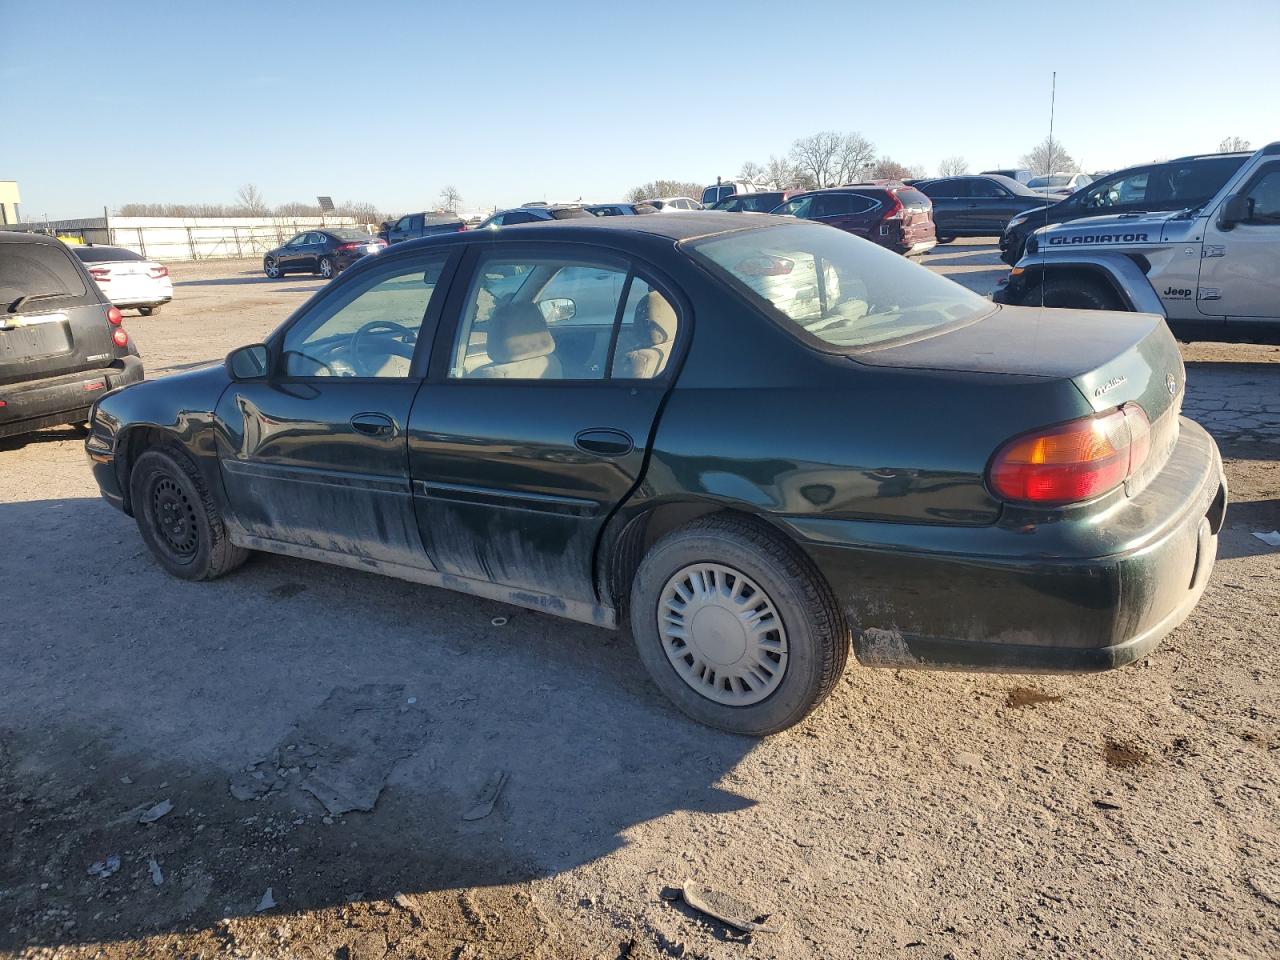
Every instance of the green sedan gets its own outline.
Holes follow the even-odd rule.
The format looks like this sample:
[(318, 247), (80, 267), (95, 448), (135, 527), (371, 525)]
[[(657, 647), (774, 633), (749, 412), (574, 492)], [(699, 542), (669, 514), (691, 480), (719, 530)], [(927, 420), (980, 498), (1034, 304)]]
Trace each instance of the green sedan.
[(220, 577), (258, 550), (390, 575), (630, 632), (653, 682), (692, 718), (740, 734), (767, 735), (799, 722), (833, 691), (851, 650), (864, 666), (1036, 672), (1104, 670), (1144, 656), (1191, 611), (1211, 573), (1227, 498), (1218, 450), (1203, 429), (1179, 416), (1185, 374), (1175, 342), (1158, 316), (998, 306), (892, 253), (834, 228), (777, 217), (688, 212), (682, 216), (580, 219), (414, 240), (356, 264), (282, 323), (266, 342), (233, 350), (224, 364), (126, 387), (95, 404), (86, 450), (105, 499), (132, 516), (160, 565), (189, 581)]

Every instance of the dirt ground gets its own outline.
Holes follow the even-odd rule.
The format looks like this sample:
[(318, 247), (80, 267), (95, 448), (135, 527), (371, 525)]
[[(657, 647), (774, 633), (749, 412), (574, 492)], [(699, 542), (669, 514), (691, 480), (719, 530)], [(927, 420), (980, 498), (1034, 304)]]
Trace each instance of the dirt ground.
[[(1272, 347), (1191, 345), (1187, 409), (1219, 437), (1233, 494), (1212, 583), (1191, 618), (1142, 663), (1103, 675), (1053, 678), (849, 669), (831, 701), (802, 727), (757, 743), (689, 723), (648, 683), (627, 637), (491, 602), (298, 560), (261, 556), (219, 582), (194, 584), (169, 579), (149, 557), (132, 522), (99, 500), (75, 429), (0, 444), (0, 957), (514, 958), (1124, 958), (1276, 958), (1280, 946), (1280, 552), (1250, 534), (1280, 528), (1280, 351)], [(258, 340), (320, 285), (310, 277), (268, 282), (251, 262), (175, 264), (175, 301), (154, 318), (126, 317), (153, 378), (221, 358), (231, 346)], [(742, 936), (672, 898), (687, 878), (730, 892), (773, 930)], [(327, 813), (313, 781), (355, 756), (365, 778), (386, 784), (372, 812)], [(1002, 275), (991, 244), (954, 243), (925, 262), (984, 292)], [(357, 794), (369, 784), (329, 780), (334, 793)], [(490, 812), (485, 784), (506, 775)]]

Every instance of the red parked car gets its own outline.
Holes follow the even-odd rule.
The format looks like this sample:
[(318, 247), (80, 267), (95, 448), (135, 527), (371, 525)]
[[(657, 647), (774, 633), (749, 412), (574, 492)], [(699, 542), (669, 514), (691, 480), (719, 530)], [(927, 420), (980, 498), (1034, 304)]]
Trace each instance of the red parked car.
[(922, 254), (933, 248), (937, 243), (930, 199), (912, 186), (898, 184), (855, 185), (812, 191), (795, 195), (771, 212), (825, 223), (869, 240), (906, 256)]

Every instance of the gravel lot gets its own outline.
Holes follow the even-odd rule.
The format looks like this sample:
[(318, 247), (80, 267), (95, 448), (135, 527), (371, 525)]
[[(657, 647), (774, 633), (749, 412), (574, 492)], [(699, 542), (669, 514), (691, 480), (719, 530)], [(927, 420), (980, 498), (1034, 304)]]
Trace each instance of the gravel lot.
[[(1233, 495), (1214, 579), (1193, 616), (1144, 662), (1101, 676), (1051, 678), (875, 671), (851, 666), (831, 702), (802, 727), (760, 743), (721, 734), (687, 722), (648, 683), (626, 637), (485, 601), (307, 562), (262, 556), (222, 581), (195, 585), (167, 578), (150, 559), (131, 521), (99, 501), (75, 429), (0, 443), (0, 540), (5, 545), (0, 630), (0, 955), (27, 957), (632, 957), (1275, 958), (1280, 952), (1280, 552), (1250, 534), (1280, 528), (1280, 350), (1273, 347), (1191, 345), (1187, 410), (1220, 438)], [(307, 277), (268, 282), (252, 261), (173, 265), (176, 299), (157, 316), (125, 318), (154, 378), (221, 358), (231, 346), (260, 339), (321, 284)], [(375, 810), (332, 816), (299, 784), (317, 761), (345, 749), (377, 758), (391, 771)], [(745, 937), (667, 898), (688, 878), (726, 890), (775, 930)], [(1004, 273), (992, 244), (956, 242), (924, 261), (985, 294)], [(463, 820), (496, 771), (508, 776), (491, 814)], [(236, 800), (228, 781), (244, 784), (261, 799)], [(396, 744), (421, 744), (392, 766)]]

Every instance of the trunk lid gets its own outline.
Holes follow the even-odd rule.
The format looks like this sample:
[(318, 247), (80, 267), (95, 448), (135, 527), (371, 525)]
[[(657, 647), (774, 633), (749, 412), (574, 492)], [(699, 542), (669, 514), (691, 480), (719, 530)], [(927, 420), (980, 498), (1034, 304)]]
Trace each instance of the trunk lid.
[[(856, 361), (875, 365), (1070, 380), (1093, 412), (1103, 412), (1133, 401), (1141, 406), (1152, 424), (1152, 446), (1144, 476), (1154, 473), (1163, 464), (1177, 438), (1177, 424), (1185, 387), (1185, 371), (1178, 348), (1163, 319), (1157, 315), (1083, 310), (1003, 306), (973, 323), (913, 342), (858, 353)], [(1030, 429), (1046, 424), (1027, 424)]]

